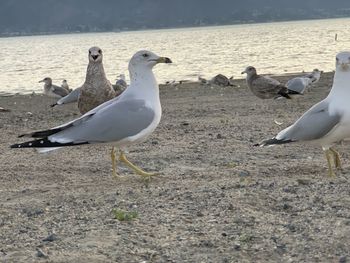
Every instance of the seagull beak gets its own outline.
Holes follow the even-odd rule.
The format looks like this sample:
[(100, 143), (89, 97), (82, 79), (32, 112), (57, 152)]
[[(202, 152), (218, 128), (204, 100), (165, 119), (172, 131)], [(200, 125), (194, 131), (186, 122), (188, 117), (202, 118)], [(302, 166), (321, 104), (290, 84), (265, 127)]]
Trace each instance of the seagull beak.
[(160, 57), (155, 61), (158, 63), (172, 63), (171, 59), (167, 57)]
[(45, 82), (44, 81), (44, 80), (40, 80), (39, 83)]
[(246, 71), (242, 71), (241, 74), (243, 74), (248, 73)]

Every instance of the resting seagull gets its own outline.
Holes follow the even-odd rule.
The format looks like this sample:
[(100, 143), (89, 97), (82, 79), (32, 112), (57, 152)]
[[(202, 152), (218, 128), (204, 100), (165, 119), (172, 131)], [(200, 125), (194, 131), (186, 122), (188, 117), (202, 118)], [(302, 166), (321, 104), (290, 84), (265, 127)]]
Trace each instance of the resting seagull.
[(292, 90), (300, 94), (304, 94), (304, 93), (309, 85), (311, 84), (311, 79), (306, 77), (295, 77), (295, 78), (288, 80), (287, 84), (286, 82), (286, 88), (287, 86), (288, 90)]
[(241, 74), (247, 73), (246, 81), (249, 88), (254, 95), (262, 99), (266, 99), (277, 98), (281, 96), (286, 98), (291, 99), (290, 95), (296, 93), (288, 90), (288, 88), (275, 79), (271, 78), (272, 77), (258, 75), (255, 67), (249, 66)]
[[(141, 176), (151, 176), (155, 174), (144, 171), (130, 162), (126, 157), (123, 150), (126, 146), (140, 141), (144, 139), (153, 132), (159, 123), (161, 118), (161, 108), (158, 85), (152, 70), (155, 65), (159, 63), (171, 63), (171, 59), (164, 57), (160, 57), (149, 51), (138, 51), (131, 59), (129, 63), (129, 71), (131, 78), (130, 86), (122, 95), (106, 102), (88, 112), (79, 118), (67, 123), (51, 129), (32, 133), (20, 136), (20, 137), (27, 136), (39, 139), (18, 144), (11, 145), (11, 148), (25, 148), (29, 147), (40, 148), (39, 151), (44, 152), (67, 146), (73, 146), (85, 144), (98, 144), (100, 143), (109, 144), (120, 149), (119, 161), (123, 162)], [(113, 175), (117, 177), (116, 168), (116, 158), (115, 151), (112, 150), (111, 155), (113, 171)]]
[(259, 146), (264, 146), (289, 143), (294, 142), (309, 142), (321, 146), (326, 155), (329, 171), (329, 176), (335, 176), (332, 167), (332, 158), (336, 169), (341, 169), (341, 163), (339, 153), (332, 147), (337, 143), (343, 140), (350, 138), (350, 106), (349, 102), (350, 96), (350, 52), (342, 52), (337, 54), (336, 59), (336, 69), (334, 77), (332, 89), (326, 98), (312, 107), (307, 111), (292, 125), (281, 131), (273, 138), (262, 142)]
[(52, 79), (48, 77), (47, 77), (40, 81), (39, 82), (39, 83), (44, 82), (44, 94), (50, 97), (57, 98), (61, 98), (69, 94), (69, 91), (62, 87), (52, 84)]
[(311, 83), (314, 84), (318, 82), (321, 76), (321, 71), (317, 70), (319, 69), (314, 69), (312, 72), (306, 75), (305, 76), (305, 77), (310, 79)]
[(67, 80), (64, 79), (62, 82), (61, 87), (65, 89), (69, 92), (73, 91), (72, 90), (71, 88), (70, 90)]

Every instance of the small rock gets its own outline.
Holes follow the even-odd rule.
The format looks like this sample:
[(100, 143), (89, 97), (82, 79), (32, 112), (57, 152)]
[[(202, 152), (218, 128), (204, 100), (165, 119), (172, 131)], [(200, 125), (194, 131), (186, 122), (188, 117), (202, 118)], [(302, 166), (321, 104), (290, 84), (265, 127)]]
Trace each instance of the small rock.
[(42, 258), (48, 258), (48, 255), (43, 251), (39, 248), (35, 249), (37, 250), (36, 256)]
[(57, 235), (53, 233), (54, 234), (51, 234), (42, 240), (42, 241), (47, 242), (52, 242), (56, 240), (57, 240)]
[(312, 182), (308, 179), (297, 179), (297, 183), (300, 185), (308, 185)]
[(243, 171), (245, 170), (241, 171), (238, 173), (239, 177), (247, 177), (251, 174), (247, 171)]
[(339, 263), (346, 263), (347, 261), (347, 257), (345, 256), (341, 256), (339, 259)]

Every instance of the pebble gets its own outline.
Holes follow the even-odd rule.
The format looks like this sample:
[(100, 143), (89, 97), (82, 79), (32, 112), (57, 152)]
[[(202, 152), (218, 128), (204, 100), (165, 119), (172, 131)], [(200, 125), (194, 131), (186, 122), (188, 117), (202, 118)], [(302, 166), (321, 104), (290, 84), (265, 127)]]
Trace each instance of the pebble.
[(57, 235), (53, 233), (54, 234), (51, 234), (42, 240), (42, 241), (47, 242), (52, 242), (56, 240), (57, 240)]
[(39, 248), (35, 249), (37, 250), (36, 256), (42, 258), (48, 258), (48, 255), (43, 251)]

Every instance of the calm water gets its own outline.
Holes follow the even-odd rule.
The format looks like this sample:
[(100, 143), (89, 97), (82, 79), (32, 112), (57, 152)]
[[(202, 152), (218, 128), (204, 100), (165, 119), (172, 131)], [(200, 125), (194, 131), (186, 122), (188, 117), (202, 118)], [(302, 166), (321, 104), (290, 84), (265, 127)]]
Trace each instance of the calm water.
[[(83, 83), (87, 64), (87, 50), (92, 46), (96, 45), (102, 48), (104, 52), (104, 64), (107, 76), (113, 83), (117, 74), (125, 72), (128, 78), (127, 65), (129, 58), (137, 51), (141, 49), (149, 49), (160, 55), (170, 57), (175, 64), (169, 65), (158, 65), (154, 70), (160, 83), (170, 80), (197, 79), (198, 74), (208, 78), (220, 73), (240, 78), (240, 72), (248, 65), (253, 65), (258, 68), (260, 73), (276, 73), (311, 71), (314, 67), (326, 71), (334, 70), (334, 59), (337, 52), (341, 50), (350, 50), (350, 19), (335, 19), (330, 20), (305, 21), (198, 28), (112, 33), (102, 33), (0, 38), (0, 84), (0, 92), (20, 93), (26, 93), (34, 91), (41, 92), (43, 86), (37, 82), (47, 76), (51, 77), (56, 84), (60, 84), (63, 79), (67, 79), (71, 87), (77, 87)], [(333, 40), (336, 33), (338, 34), (338, 41)]]

